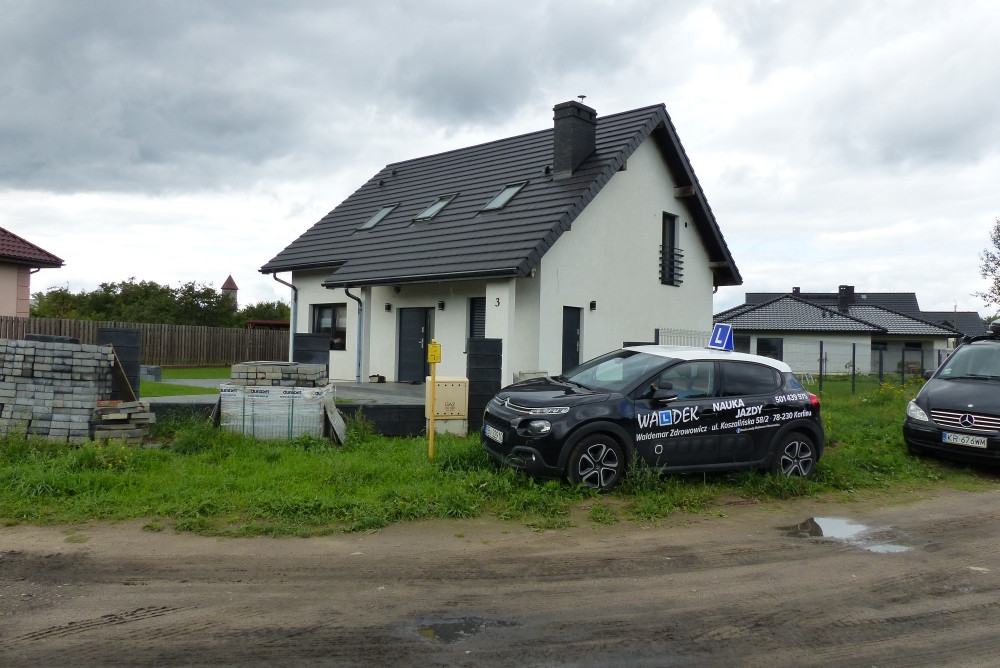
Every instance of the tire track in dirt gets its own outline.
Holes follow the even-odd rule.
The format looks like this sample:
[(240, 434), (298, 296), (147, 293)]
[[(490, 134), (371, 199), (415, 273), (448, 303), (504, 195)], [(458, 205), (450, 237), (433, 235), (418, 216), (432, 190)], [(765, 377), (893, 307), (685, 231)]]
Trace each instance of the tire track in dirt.
[(140, 608), (121, 613), (109, 613), (96, 618), (82, 620), (51, 627), (4, 640), (0, 639), (0, 649), (12, 647), (23, 644), (42, 642), (46, 642), (54, 639), (89, 633), (106, 627), (122, 625), (164, 616), (173, 613), (179, 612), (180, 608), (160, 607)]

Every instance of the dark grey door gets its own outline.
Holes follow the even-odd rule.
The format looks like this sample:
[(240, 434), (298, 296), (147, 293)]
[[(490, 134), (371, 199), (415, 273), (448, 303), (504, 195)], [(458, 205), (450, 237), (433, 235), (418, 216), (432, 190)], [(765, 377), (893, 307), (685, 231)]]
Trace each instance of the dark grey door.
[(398, 378), (399, 382), (407, 382), (424, 381), (429, 372), (428, 365), (426, 361), (426, 347), (428, 341), (428, 308), (399, 308), (399, 363)]
[(582, 308), (568, 307), (563, 306), (563, 333), (562, 356), (562, 372), (567, 371), (580, 364), (580, 347), (582, 312)]

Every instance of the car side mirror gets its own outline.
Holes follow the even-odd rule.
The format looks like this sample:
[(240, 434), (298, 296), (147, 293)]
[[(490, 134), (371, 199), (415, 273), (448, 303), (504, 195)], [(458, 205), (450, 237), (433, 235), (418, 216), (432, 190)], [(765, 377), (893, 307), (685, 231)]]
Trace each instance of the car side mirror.
[(934, 372), (930, 370), (925, 370), (923, 374), (923, 376), (925, 380), (929, 380), (933, 374)]
[(652, 398), (654, 402), (664, 403), (668, 403), (678, 399), (678, 394), (672, 389), (661, 388), (655, 391)]

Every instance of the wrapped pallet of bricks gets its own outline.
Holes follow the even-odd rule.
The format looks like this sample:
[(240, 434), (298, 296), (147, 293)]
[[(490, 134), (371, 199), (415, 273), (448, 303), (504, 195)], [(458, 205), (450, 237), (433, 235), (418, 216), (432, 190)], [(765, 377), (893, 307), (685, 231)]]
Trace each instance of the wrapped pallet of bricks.
[(278, 439), (293, 438), (306, 434), (318, 437), (323, 437), (326, 422), (327, 400), (332, 398), (332, 386), (310, 387), (246, 386), (227, 384), (220, 387), (221, 412), (219, 425), (226, 430), (265, 439)]

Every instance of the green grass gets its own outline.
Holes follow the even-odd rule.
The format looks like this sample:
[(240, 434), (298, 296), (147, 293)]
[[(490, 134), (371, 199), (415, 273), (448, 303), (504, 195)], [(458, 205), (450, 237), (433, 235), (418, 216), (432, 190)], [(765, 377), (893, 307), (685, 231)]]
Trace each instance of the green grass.
[(141, 381), (140, 386), (140, 393), (142, 398), (170, 396), (219, 394), (219, 388), (209, 388), (149, 381)]
[(983, 489), (997, 484), (995, 473), (907, 455), (900, 428), (906, 400), (916, 389), (883, 386), (864, 395), (850, 396), (850, 391), (824, 382), (823, 413), (829, 444), (813, 480), (787, 479), (753, 472), (664, 476), (645, 469), (633, 469), (615, 492), (602, 495), (558, 481), (537, 481), (510, 469), (495, 467), (474, 435), (466, 438), (443, 435), (436, 439), (435, 460), (428, 459), (425, 438), (391, 438), (374, 435), (365, 421), (350, 421), (348, 442), (341, 447), (311, 436), (282, 441), (260, 441), (216, 429), (194, 418), (161, 420), (156, 426), (156, 438), (166, 446), (161, 449), (131, 447), (114, 442), (77, 445), (15, 436), (0, 439), (0, 522), (41, 524), (140, 519), (151, 532), (169, 528), (209, 535), (246, 536), (309, 536), (341, 531), (371, 531), (394, 523), (428, 519), (491, 517), (518, 522), (539, 531), (583, 523), (596, 528), (623, 522), (652, 525), (677, 512), (720, 512), (719, 499), (732, 496), (762, 501), (800, 497), (852, 499), (944, 486), (962, 489)]
[(179, 379), (229, 379), (231, 376), (231, 367), (227, 366), (215, 366), (211, 367), (187, 367), (161, 368), (161, 378), (164, 380)]

